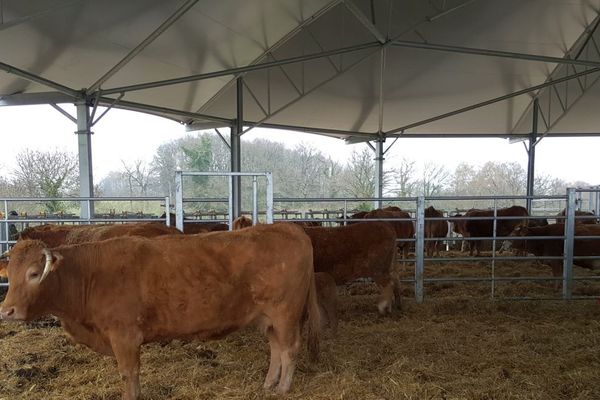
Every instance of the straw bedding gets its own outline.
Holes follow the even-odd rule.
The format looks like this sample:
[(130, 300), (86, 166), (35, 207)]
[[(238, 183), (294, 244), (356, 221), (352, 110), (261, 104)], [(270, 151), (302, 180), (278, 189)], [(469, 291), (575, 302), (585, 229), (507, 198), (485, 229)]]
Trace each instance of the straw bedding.
[[(286, 398), (295, 399), (600, 399), (600, 305), (593, 301), (555, 302), (546, 301), (526, 302), (490, 301), (488, 284), (439, 283), (426, 285), (426, 302), (421, 305), (413, 303), (411, 285), (404, 285), (403, 310), (385, 318), (376, 315), (374, 285), (364, 282), (340, 289), (339, 307), (340, 327), (335, 339), (327, 329), (323, 335), (321, 360), (315, 364), (309, 362), (304, 347), (300, 355), (292, 391)], [(50, 319), (30, 324), (0, 323), (0, 399), (76, 399), (111, 400), (120, 398), (120, 382), (114, 360), (69, 342), (61, 328)], [(262, 384), (268, 365), (268, 344), (258, 332), (250, 329), (235, 333), (220, 341), (187, 343), (179, 341), (143, 346), (141, 371), (142, 399), (273, 399), (278, 398), (262, 390)], [(489, 271), (489, 265), (481, 262), (474, 264), (451, 262), (427, 265), (426, 276), (482, 276)], [(523, 283), (499, 286), (497, 295), (556, 295), (552, 283)], [(548, 275), (549, 269), (529, 262), (498, 263), (497, 274)], [(576, 290), (595, 295), (600, 294), (599, 284), (577, 285)], [(406, 277), (412, 273), (407, 267), (401, 274)], [(578, 275), (588, 271), (576, 269)]]

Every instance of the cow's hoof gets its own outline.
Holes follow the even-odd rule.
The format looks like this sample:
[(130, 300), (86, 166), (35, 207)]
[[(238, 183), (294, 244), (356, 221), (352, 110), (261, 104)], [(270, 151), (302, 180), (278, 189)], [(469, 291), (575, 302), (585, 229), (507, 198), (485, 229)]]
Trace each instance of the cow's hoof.
[(381, 315), (391, 314), (392, 307), (391, 303), (386, 301), (383, 301), (378, 304), (378, 310)]

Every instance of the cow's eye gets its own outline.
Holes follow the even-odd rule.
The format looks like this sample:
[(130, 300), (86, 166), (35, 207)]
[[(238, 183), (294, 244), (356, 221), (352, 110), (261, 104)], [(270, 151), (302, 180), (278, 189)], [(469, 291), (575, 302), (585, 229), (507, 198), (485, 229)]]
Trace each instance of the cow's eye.
[(30, 271), (28, 275), (28, 280), (32, 280), (37, 279), (40, 275), (41, 274), (37, 271)]

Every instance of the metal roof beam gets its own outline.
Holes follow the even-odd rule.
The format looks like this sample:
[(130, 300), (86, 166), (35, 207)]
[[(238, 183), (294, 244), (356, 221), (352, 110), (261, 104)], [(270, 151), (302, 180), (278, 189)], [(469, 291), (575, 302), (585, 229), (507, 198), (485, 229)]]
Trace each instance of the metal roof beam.
[(156, 39), (177, 21), (181, 17), (199, 1), (197, 0), (188, 0), (180, 7), (155, 30), (133, 49), (120, 61), (87, 89), (87, 93), (88, 95), (99, 89), (101, 85), (109, 79), (120, 70)]
[(600, 68), (594, 68), (587, 70), (550, 81), (514, 92), (461, 108), (413, 123), (385, 132), (386, 135), (392, 134), (410, 129), (453, 116), (502, 101), (554, 85), (593, 73), (600, 72)]
[[(475, 132), (473, 133), (415, 133), (391, 134), (387, 137), (404, 138), (404, 139), (413, 138), (484, 138), (521, 139), (525, 140), (530, 138), (530, 133), (523, 134), (503, 133), (489, 133)], [(568, 137), (600, 137), (600, 132), (564, 132), (560, 133), (547, 134), (546, 138), (550, 138), (555, 137), (559, 138)]]
[(344, 0), (344, 5), (355, 17), (382, 45), (386, 42), (386, 38), (383, 36), (379, 30), (359, 8), (350, 0)]
[(102, 90), (102, 94), (106, 95), (155, 88), (219, 77), (233, 75), (296, 63), (325, 57), (370, 49), (381, 46), (377, 41), (369, 43), (346, 47), (338, 49), (284, 59), (239, 67), (206, 73), (198, 74), (177, 78), (145, 83)]
[[(114, 107), (116, 108), (149, 113), (163, 116), (168, 115), (172, 117), (180, 117), (192, 120), (202, 120), (220, 122), (225, 126), (229, 126), (233, 123), (231, 119), (224, 118), (179, 110), (165, 107), (120, 100)], [(116, 100), (112, 98), (100, 97), (98, 100), (100, 105), (110, 105)], [(172, 118), (182, 123), (185, 122), (179, 119)]]
[(74, 103), (77, 98), (60, 92), (42, 92), (40, 93), (20, 93), (4, 96), (0, 96), (0, 106), (14, 106), (51, 104), (70, 103)]
[(590, 67), (600, 67), (600, 62), (589, 60), (581, 60), (557, 57), (520, 53), (468, 47), (446, 45), (397, 40), (392, 44), (396, 47), (411, 48), (430, 50), (476, 55), (517, 59), (549, 63), (566, 64), (578, 65)]
[(75, 90), (63, 85), (26, 71), (20, 69), (5, 63), (0, 62), (0, 70), (10, 74), (16, 75), (28, 81), (37, 83), (74, 97), (80, 97), (81, 93)]
[[(518, 130), (525, 123), (527, 117), (532, 111), (534, 101), (540, 102), (539, 113), (545, 128), (540, 130), (539, 141), (543, 138), (547, 132), (553, 128), (598, 80), (600, 76), (596, 76), (591, 79), (582, 78), (577, 78), (577, 85), (563, 85), (560, 87), (553, 85), (537, 93), (513, 127), (513, 131)], [(588, 62), (593, 58), (596, 63), (600, 65), (600, 50), (596, 44), (595, 37), (600, 36), (600, 13), (589, 26), (585, 30), (575, 42), (567, 54), (571, 56), (572, 61), (579, 62), (581, 57), (585, 56)], [(558, 77), (566, 75), (571, 71), (577, 72), (576, 63), (570, 65), (558, 65), (550, 74), (547, 80), (551, 81)], [(558, 102), (558, 106), (554, 105)]]

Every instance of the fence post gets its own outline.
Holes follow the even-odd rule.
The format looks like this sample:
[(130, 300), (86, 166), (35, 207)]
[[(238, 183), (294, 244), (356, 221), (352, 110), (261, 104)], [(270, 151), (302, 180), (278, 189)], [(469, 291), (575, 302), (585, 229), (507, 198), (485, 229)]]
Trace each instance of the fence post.
[(415, 301), (420, 304), (424, 302), (424, 227), (425, 229), (424, 220), (424, 215), (425, 201), (424, 196), (420, 196), (417, 198), (416, 217), (416, 226), (415, 263)]
[(573, 283), (572, 276), (572, 271), (574, 243), (575, 226), (576, 188), (567, 188), (567, 201), (565, 214), (566, 218), (565, 223), (565, 230), (563, 268), (563, 281), (562, 294), (564, 300), (570, 300), (572, 296), (572, 287)]
[(176, 226), (182, 233), (184, 229), (183, 223), (184, 219), (183, 200), (182, 172), (183, 171), (175, 171), (175, 193), (176, 197), (175, 202)]
[(252, 187), (252, 202), (253, 200), (252, 209), (252, 224), (255, 225), (258, 223), (258, 192), (257, 179), (257, 175), (253, 176)]
[(267, 185), (266, 202), (266, 220), (267, 224), (273, 224), (273, 203), (274, 205), (273, 196), (273, 176), (271, 172), (266, 172)]
[(165, 222), (166, 226), (170, 226), (171, 225), (170, 216), (170, 198), (169, 196), (165, 196), (165, 214), (166, 218)]

